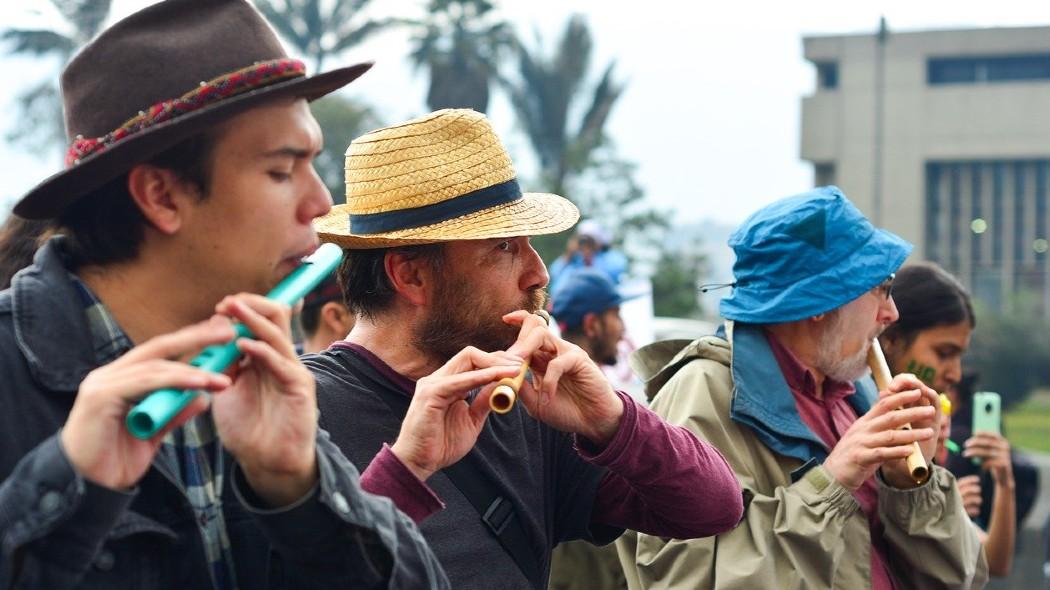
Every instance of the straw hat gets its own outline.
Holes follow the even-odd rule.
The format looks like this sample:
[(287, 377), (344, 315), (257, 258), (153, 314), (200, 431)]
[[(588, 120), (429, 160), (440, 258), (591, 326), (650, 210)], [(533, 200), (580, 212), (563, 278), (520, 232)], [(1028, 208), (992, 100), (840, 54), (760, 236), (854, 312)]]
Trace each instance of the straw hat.
[(368, 70), (371, 63), (363, 63), (308, 77), (303, 62), (289, 58), (269, 24), (247, 0), (166, 0), (150, 6), (114, 24), (86, 46), (65, 67), (61, 79), (66, 127), (70, 144), (65, 169), (49, 177), (26, 194), (13, 210), (22, 217), (37, 219), (57, 217), (69, 206), (113, 179), (193, 135), (204, 132), (249, 109), (282, 97), (301, 97), (311, 101), (346, 85)]
[(543, 193), (521, 193), (510, 159), (484, 115), (470, 110), (448, 109), (364, 135), (351, 143), (346, 152), (347, 204), (337, 206), (314, 223), (322, 241), (335, 243), (345, 248), (364, 249), (460, 240), (539, 235), (560, 232), (573, 226), (580, 216), (576, 207), (564, 197)]

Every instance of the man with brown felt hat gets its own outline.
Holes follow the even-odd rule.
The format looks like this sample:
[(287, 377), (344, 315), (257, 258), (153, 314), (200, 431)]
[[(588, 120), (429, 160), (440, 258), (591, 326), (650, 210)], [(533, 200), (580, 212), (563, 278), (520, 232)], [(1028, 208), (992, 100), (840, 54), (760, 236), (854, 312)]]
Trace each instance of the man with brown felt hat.
[[(118, 22), (85, 47), (64, 69), (62, 87), (70, 146), (65, 169), (40, 183), (14, 208), (23, 218), (52, 219), (62, 234), (49, 240), (0, 298), (0, 378), (4, 383), (0, 421), (0, 588), (214, 588), (447, 587), (447, 579), (414, 525), (387, 500), (362, 492), (355, 470), (318, 427), (314, 379), (296, 358), (290, 339), (290, 309), (262, 297), (318, 246), (311, 221), (331, 209), (330, 196), (311, 165), (323, 142), (306, 102), (346, 85), (369, 68), (367, 63), (308, 77), (301, 62), (288, 58), (267, 22), (244, 0), (164, 0)], [(160, 387), (204, 391), (153, 439), (131, 437), (124, 420), (134, 402)], [(210, 374), (184, 363), (204, 347), (234, 339), (231, 319), (245, 324), (255, 336), (237, 341), (245, 360), (230, 374)]]
[[(348, 306), (359, 316), (347, 339), (303, 360), (317, 379), (322, 426), (362, 472), (362, 487), (387, 496), (417, 521), (456, 588), (546, 589), (553, 546), (573, 538), (608, 544), (627, 527), (676, 538), (694, 538), (734, 527), (743, 509), (740, 488), (720, 453), (682, 428), (670, 426), (626, 395), (614, 391), (596, 364), (578, 347), (555, 336), (534, 312), (543, 306), (548, 275), (528, 236), (568, 230), (579, 218), (575, 206), (558, 195), (521, 192), (509, 158), (484, 116), (470, 110), (444, 110), (354, 139), (347, 152), (347, 201), (316, 222), (322, 239), (342, 245), (346, 253), (340, 273)], [(490, 398), (497, 381), (519, 374), (527, 361), (533, 376), (520, 386), (517, 403), (504, 415), (490, 415)]]

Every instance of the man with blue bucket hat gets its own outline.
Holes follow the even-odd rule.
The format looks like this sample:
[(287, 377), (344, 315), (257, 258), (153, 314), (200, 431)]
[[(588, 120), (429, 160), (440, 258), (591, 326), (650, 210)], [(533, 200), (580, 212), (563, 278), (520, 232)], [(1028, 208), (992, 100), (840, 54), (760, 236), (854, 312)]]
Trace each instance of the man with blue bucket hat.
[(928, 463), (933, 455), (940, 421), (936, 393), (909, 374), (895, 377), (887, 391), (877, 392), (867, 373), (867, 355), (874, 338), (899, 317), (891, 293), (893, 275), (911, 251), (911, 245), (889, 232), (874, 227), (836, 187), (823, 187), (770, 204), (749, 217), (728, 240), (737, 257), (731, 294), (722, 300), (720, 310), (726, 322), (718, 334), (693, 341), (659, 342), (640, 350), (631, 363), (644, 380), (653, 410), (671, 422), (684, 425), (723, 451), (745, 491), (745, 516), (736, 529), (710, 538), (682, 542), (630, 532), (617, 543), (632, 588), (787, 588), (826, 589), (979, 588), (987, 581), (987, 566), (973, 527), (969, 525), (951, 473), (936, 465), (922, 482), (911, 479), (905, 460), (913, 442), (918, 442)]

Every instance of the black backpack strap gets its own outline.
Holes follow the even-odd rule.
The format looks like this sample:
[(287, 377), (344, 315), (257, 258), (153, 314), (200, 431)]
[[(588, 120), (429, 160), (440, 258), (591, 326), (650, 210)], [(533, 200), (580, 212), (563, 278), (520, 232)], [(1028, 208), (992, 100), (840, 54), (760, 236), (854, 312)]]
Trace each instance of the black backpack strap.
[(493, 533), (535, 590), (542, 590), (546, 588), (538, 560), (514, 503), (502, 495), (489, 476), (478, 467), (471, 452), (458, 462), (441, 470), (471, 503), (489, 530)]
[[(536, 554), (533, 550), (517, 508), (511, 500), (503, 496), (491, 477), (479, 464), (472, 450), (460, 461), (441, 470), (474, 507), (484, 524), (497, 539), (535, 590), (545, 590), (547, 586)], [(399, 420), (403, 421), (410, 402), (407, 396), (382, 388), (376, 393)], [(353, 354), (356, 360), (363, 362), (357, 355)]]

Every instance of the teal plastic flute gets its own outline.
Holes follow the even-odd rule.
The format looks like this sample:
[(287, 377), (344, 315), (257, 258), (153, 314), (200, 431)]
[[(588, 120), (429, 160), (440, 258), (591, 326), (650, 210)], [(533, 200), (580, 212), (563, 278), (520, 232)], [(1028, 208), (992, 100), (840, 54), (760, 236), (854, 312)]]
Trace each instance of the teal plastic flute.
[[(147, 440), (162, 429), (199, 394), (197, 390), (160, 389), (151, 393), (131, 409), (126, 418), (126, 424), (130, 433), (140, 439)], [(334, 244), (324, 244), (319, 248), (267, 295), (269, 299), (289, 305), (294, 304), (312, 290), (338, 267), (342, 257), (342, 249)], [(209, 346), (188, 364), (215, 373), (224, 371), (239, 358), (241, 353), (236, 344), (237, 339), (252, 337), (251, 333), (244, 324), (235, 323), (236, 337), (228, 343)]]

